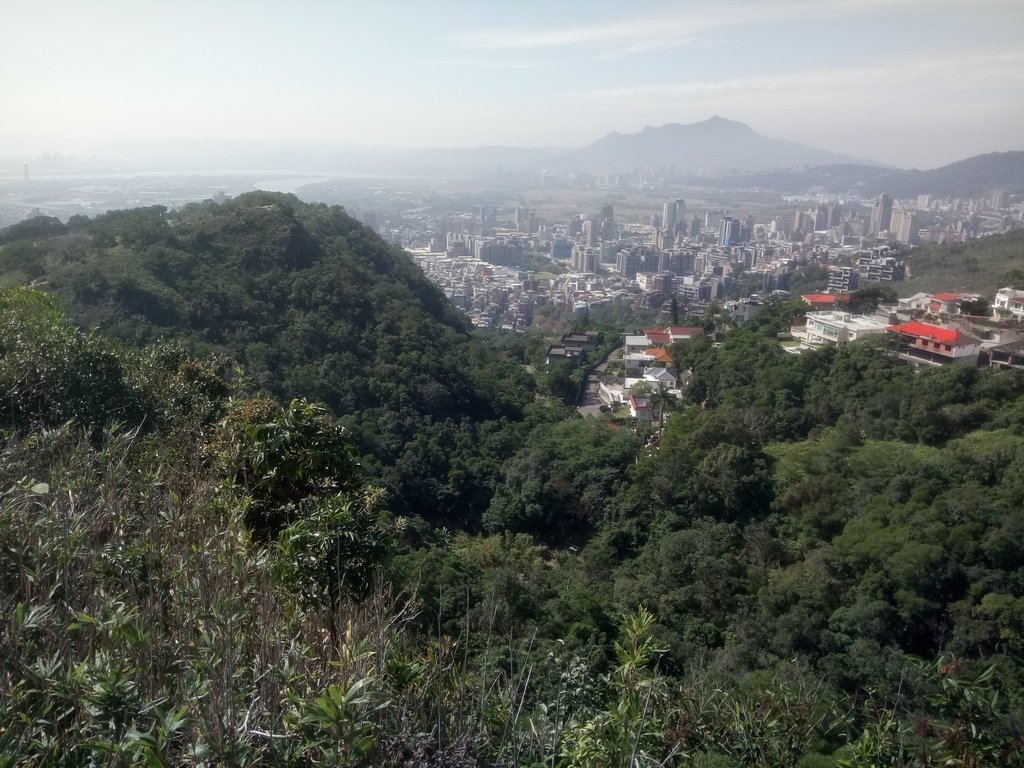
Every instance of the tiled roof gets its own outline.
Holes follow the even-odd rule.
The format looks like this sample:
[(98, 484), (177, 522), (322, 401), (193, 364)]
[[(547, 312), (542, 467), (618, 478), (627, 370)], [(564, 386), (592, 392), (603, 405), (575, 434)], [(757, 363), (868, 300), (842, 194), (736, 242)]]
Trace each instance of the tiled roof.
[(820, 304), (829, 303), (834, 304), (837, 299), (837, 295), (833, 294), (805, 294), (800, 297), (810, 304)]
[(660, 381), (669, 381), (674, 382), (678, 379), (666, 368), (657, 367), (653, 368), (649, 368), (644, 371), (644, 377)]
[(647, 356), (661, 362), (670, 362), (672, 358), (668, 351), (659, 347), (651, 347), (643, 351)]
[(689, 336), (704, 334), (704, 329), (701, 327), (670, 326), (667, 331), (672, 337), (681, 336)]
[(954, 345), (967, 345), (980, 343), (973, 337), (954, 330), (915, 321), (889, 326), (886, 330), (894, 332)]

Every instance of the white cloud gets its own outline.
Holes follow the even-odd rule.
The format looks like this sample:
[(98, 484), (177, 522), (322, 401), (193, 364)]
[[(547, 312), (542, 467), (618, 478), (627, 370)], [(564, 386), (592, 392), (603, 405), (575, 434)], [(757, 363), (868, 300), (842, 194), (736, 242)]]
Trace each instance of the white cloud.
[(985, 13), (987, 9), (1007, 8), (1019, 16), (1020, 0), (974, 0), (968, 7), (960, 0), (777, 0), (773, 3), (744, 0), (737, 2), (705, 2), (689, 3), (684, 7), (639, 18), (634, 8), (630, 17), (598, 24), (574, 24), (544, 29), (486, 28), (453, 35), (456, 41), (468, 47), (489, 50), (524, 50), (550, 48), (583, 47), (604, 49), (606, 55), (619, 56), (687, 45), (723, 28), (757, 24), (787, 18), (805, 21), (849, 17), (863, 17), (877, 12), (881, 18), (899, 12), (918, 12), (933, 17), (936, 13), (954, 11)]
[[(951, 56), (944, 52), (933, 55), (892, 59), (858, 67), (824, 69), (722, 80), (679, 81), (592, 90), (574, 95), (594, 101), (647, 102), (684, 98), (707, 100), (753, 94), (761, 95), (798, 93), (801, 98), (813, 104), (814, 98), (807, 95), (829, 93), (842, 98), (845, 91), (869, 89), (877, 92), (879, 102), (883, 104), (887, 97), (906, 93), (909, 88), (951, 90), (961, 88), (980, 88), (1024, 86), (1024, 49), (992, 52), (978, 52)], [(1007, 98), (1021, 98), (1019, 93)]]
[(480, 69), (511, 70), (516, 71), (536, 69), (551, 65), (544, 60), (520, 58), (506, 58), (502, 59), (487, 57), (447, 57), (445, 58), (432, 59), (422, 62), (426, 65), (441, 67), (448, 67), (460, 69)]

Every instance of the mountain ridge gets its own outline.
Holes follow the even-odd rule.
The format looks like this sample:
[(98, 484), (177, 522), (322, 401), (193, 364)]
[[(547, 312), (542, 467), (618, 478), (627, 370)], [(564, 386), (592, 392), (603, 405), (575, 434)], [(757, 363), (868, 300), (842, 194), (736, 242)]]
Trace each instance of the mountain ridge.
[(870, 166), (881, 166), (877, 162), (807, 146), (796, 142), (763, 136), (747, 124), (715, 115), (706, 120), (691, 124), (669, 123), (659, 126), (647, 126), (638, 132), (627, 134), (613, 132), (570, 154), (565, 161), (577, 169), (593, 172), (619, 172), (637, 166), (672, 167), (675, 173), (712, 173), (736, 169), (761, 170), (853, 162)]
[(716, 178), (692, 177), (693, 183), (725, 190), (758, 188), (784, 194), (803, 194), (813, 188), (832, 193), (871, 197), (886, 192), (897, 198), (908, 198), (930, 193), (939, 197), (975, 197), (987, 195), (994, 189), (1005, 189), (1010, 195), (1024, 193), (1024, 150), (981, 154), (930, 170), (882, 168), (853, 164), (822, 165), (800, 170), (767, 171), (726, 175)]

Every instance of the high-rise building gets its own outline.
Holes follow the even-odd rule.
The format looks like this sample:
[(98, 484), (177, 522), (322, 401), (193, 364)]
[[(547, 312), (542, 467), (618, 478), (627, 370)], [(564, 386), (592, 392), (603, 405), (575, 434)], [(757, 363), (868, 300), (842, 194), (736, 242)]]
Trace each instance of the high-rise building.
[(640, 253), (635, 249), (624, 249), (617, 254), (616, 261), (616, 271), (624, 276), (628, 279), (635, 279), (641, 265), (642, 257)]
[(573, 245), (572, 241), (561, 239), (554, 239), (550, 245), (550, 255), (553, 260), (567, 260), (571, 257)]
[(826, 228), (828, 229), (832, 229), (840, 225), (842, 216), (842, 209), (838, 202), (830, 202), (827, 207), (828, 214)]
[(822, 231), (828, 229), (828, 208), (823, 204), (819, 204), (816, 209), (814, 215), (814, 231)]
[(730, 217), (726, 217), (721, 220), (719, 227), (719, 246), (731, 246), (737, 244), (740, 240), (741, 221), (737, 218)]
[(887, 194), (881, 194), (872, 210), (869, 228), (869, 236), (875, 237), (881, 233), (889, 230), (891, 225), (893, 202), (891, 196)]
[(657, 249), (671, 249), (675, 244), (675, 236), (666, 230), (660, 229), (655, 231), (654, 236), (654, 244)]
[(573, 248), (572, 255), (572, 259), (573, 267), (576, 272), (587, 273), (595, 272), (598, 259), (598, 254), (596, 250), (581, 245), (577, 245)]
[(664, 229), (674, 228), (675, 222), (675, 210), (674, 203), (668, 202), (664, 202), (661, 217), (661, 224)]
[(597, 247), (599, 244), (599, 228), (593, 219), (588, 219), (583, 222), (583, 235), (585, 244), (590, 247)]
[(900, 208), (893, 211), (891, 220), (890, 229), (891, 234), (898, 242), (908, 244), (916, 244), (917, 238), (916, 218), (913, 211), (906, 209)]
[(690, 231), (690, 237), (696, 238), (700, 236), (702, 227), (700, 218), (695, 214), (691, 222)]
[(674, 232), (676, 223), (676, 201), (664, 203), (663, 207), (662, 224), (663, 228), (668, 231)]
[(613, 211), (613, 206), (610, 204), (605, 204), (601, 206), (600, 217), (602, 219), (609, 219), (609, 220), (614, 218)]
[(674, 201), (675, 213), (675, 231), (678, 235), (680, 228), (685, 229), (686, 204), (684, 199), (677, 199)]
[(537, 230), (537, 226), (535, 210), (524, 207), (517, 207), (515, 211), (515, 227), (517, 232), (523, 233), (534, 234)]

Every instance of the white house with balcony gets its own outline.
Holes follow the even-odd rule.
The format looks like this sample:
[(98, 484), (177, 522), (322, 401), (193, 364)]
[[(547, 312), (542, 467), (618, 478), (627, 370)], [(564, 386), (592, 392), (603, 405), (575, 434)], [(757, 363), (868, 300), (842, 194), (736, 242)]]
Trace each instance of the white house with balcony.
[(869, 317), (838, 311), (807, 312), (805, 326), (792, 328), (793, 337), (801, 339), (802, 346), (815, 348), (830, 344), (841, 344), (871, 335), (886, 333), (888, 323)]
[(1006, 287), (998, 290), (992, 303), (992, 310), (994, 318), (1010, 317), (1018, 319), (1024, 319), (1024, 290), (1018, 290), (1011, 287)]

